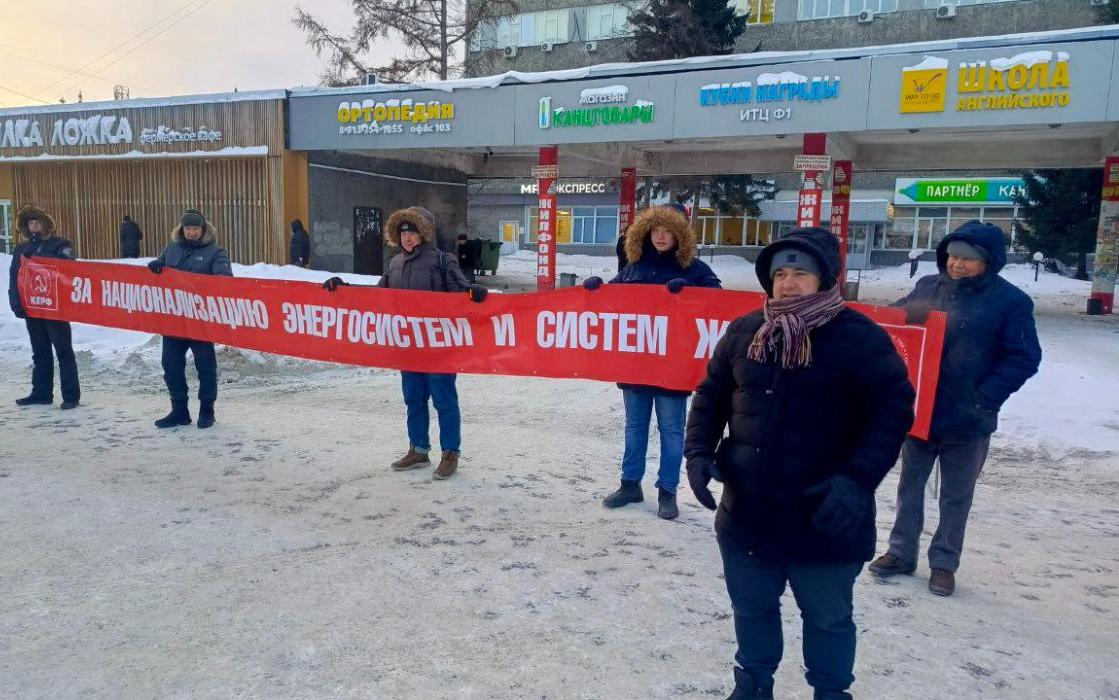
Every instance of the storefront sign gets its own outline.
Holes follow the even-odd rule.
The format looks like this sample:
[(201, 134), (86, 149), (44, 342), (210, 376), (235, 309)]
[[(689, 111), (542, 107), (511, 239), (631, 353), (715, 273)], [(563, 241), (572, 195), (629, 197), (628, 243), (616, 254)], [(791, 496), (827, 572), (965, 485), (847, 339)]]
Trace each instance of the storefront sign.
[(476, 145), (497, 145), (510, 138), (513, 128), (513, 89), (419, 90), (406, 91), (360, 90), (342, 88), (335, 90), (293, 91), (288, 102), (289, 147), (294, 150), (359, 150), (446, 147)]
[[(556, 187), (557, 194), (569, 195), (570, 194), (603, 194), (607, 192), (607, 183), (603, 182), (557, 182)], [(534, 195), (538, 193), (538, 186), (535, 182), (530, 184), (520, 184), (520, 194), (530, 194)]]
[(844, 131), (853, 131), (865, 128), (871, 64), (869, 58), (847, 61), (821, 61), (787, 64), (779, 67), (763, 66), (680, 74), (677, 78), (674, 130), (675, 137), (709, 137), (716, 136)]
[(552, 97), (547, 95), (539, 98), (539, 128), (543, 129), (569, 127), (590, 127), (649, 124), (653, 122), (655, 105), (652, 101), (637, 99), (630, 105), (629, 88), (625, 85), (612, 85), (604, 87), (584, 89), (580, 92), (578, 106), (554, 106)]
[[(96, 114), (88, 116), (48, 120), (35, 117), (7, 119), (0, 122), (0, 149), (42, 149), (48, 142), (50, 146), (73, 146), (131, 144), (133, 140), (133, 131), (128, 118), (111, 115)], [(43, 141), (46, 133), (50, 134), (49, 141)]]
[(338, 133), (342, 135), (386, 134), (403, 134), (406, 130), (410, 133), (419, 135), (452, 132), (455, 115), (455, 103), (436, 100), (416, 101), (410, 98), (389, 98), (382, 101), (371, 98), (366, 98), (360, 101), (344, 100), (339, 103), (337, 111)]
[(534, 174), (537, 178), (538, 203), (537, 252), (537, 289), (541, 291), (554, 289), (556, 281), (556, 245), (558, 237), (558, 208), (557, 204), (558, 150), (557, 146), (544, 146), (539, 149), (539, 164), (533, 168)]
[[(491, 295), (481, 304), (470, 302), (466, 294), (451, 295), (351, 286), (329, 293), (316, 283), (193, 275), (168, 269), (157, 277), (142, 266), (57, 260), (48, 265), (33, 260), (23, 263), (18, 284), (23, 304), (31, 316), (204, 340), (247, 349), (308, 359), (413, 371), (574, 378), (659, 386), (692, 391), (705, 375), (708, 360), (732, 320), (760, 308), (765, 297), (759, 293), (693, 288), (673, 295), (661, 286), (607, 285), (592, 293), (579, 287), (536, 294)], [(934, 399), (944, 333), (944, 315), (935, 311), (926, 325), (906, 325), (901, 309), (851, 305), (886, 329), (906, 365), (917, 396), (913, 435), (926, 437)]]
[(1015, 202), (1015, 195), (1024, 193), (1024, 182), (1020, 179), (929, 179), (897, 178), (895, 186), (894, 203), (902, 205), (925, 204), (950, 205), (954, 204), (967, 205), (996, 205), (1013, 206)]
[(1092, 42), (954, 51), (932, 54), (875, 56), (872, 61), (871, 91), (866, 129), (914, 127), (981, 126), (1099, 121), (1105, 118), (1110, 90), (1114, 42)]

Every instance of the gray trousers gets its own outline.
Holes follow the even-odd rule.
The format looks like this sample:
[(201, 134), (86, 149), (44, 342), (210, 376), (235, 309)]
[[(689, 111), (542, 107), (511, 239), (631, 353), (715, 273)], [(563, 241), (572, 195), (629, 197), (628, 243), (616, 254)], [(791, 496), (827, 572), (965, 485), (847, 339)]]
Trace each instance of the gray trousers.
[(905, 562), (916, 562), (924, 521), (924, 489), (937, 458), (940, 460), (941, 480), (939, 499), (939, 521), (928, 551), (929, 567), (955, 572), (959, 566), (967, 521), (973, 499), (975, 486), (988, 454), (990, 435), (947, 438), (931, 441), (907, 438), (902, 450), (903, 465), (898, 487), (896, 520), (889, 538), (889, 552)]

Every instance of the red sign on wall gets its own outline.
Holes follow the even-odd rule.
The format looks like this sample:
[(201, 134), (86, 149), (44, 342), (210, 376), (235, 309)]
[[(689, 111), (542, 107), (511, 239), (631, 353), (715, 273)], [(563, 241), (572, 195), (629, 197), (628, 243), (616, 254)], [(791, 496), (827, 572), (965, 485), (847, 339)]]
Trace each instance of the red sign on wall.
[(556, 260), (557, 204), (556, 185), (558, 174), (558, 147), (554, 146), (540, 147), (540, 167), (533, 169), (537, 175), (538, 208), (537, 251), (537, 290), (542, 291), (556, 289)]

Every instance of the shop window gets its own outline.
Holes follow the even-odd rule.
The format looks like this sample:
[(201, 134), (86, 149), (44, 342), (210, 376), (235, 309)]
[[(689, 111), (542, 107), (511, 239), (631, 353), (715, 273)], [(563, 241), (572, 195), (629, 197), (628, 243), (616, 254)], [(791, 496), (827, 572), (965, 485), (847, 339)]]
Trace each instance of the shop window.
[(633, 31), (629, 21), (630, 9), (624, 4), (607, 4), (587, 7), (585, 12), (586, 24), (586, 39), (593, 40), (621, 37), (632, 36)]
[[(560, 208), (556, 211), (555, 234), (557, 243), (572, 243), (573, 222), (572, 210)], [(526, 207), (526, 221), (527, 225), (525, 239), (526, 243), (536, 243), (538, 226), (538, 207)]]
[(915, 219), (907, 217), (896, 216), (892, 226), (886, 233), (884, 244), (883, 248), (890, 249), (911, 250), (914, 246), (914, 241)]
[(721, 217), (719, 235), (721, 245), (734, 246), (739, 246), (743, 245), (744, 239), (744, 221), (742, 217)]
[(502, 241), (515, 243), (519, 240), (518, 231), (518, 222), (512, 221), (504, 221), (499, 223), (499, 227)]
[(982, 209), (977, 207), (952, 207), (948, 227), (949, 231), (953, 231), (968, 221), (973, 220), (982, 220)]

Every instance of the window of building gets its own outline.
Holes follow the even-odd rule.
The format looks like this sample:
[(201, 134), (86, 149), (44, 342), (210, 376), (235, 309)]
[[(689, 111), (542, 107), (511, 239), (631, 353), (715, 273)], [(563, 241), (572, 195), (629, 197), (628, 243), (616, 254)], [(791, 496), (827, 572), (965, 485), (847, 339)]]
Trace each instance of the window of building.
[(874, 247), (881, 249), (909, 250), (916, 249), (933, 250), (947, 234), (969, 220), (979, 220), (999, 226), (1007, 236), (1014, 238), (1017, 225), (1017, 207), (996, 206), (982, 207), (908, 207), (900, 206), (895, 209), (893, 225), (885, 230), (884, 235), (876, 236)]
[(602, 206), (598, 207), (573, 207), (571, 243), (606, 244), (614, 243), (618, 237), (618, 206)]
[(565, 43), (570, 41), (569, 19), (571, 11), (564, 9), (521, 14), (502, 17), (475, 32), (472, 42), (472, 50), (479, 50), (483, 48), (496, 48), (532, 46), (544, 43)]
[(991, 4), (996, 3), (1016, 1), (1017, 0), (924, 0), (924, 7), (927, 9), (934, 9), (942, 5), (948, 4), (960, 6), (969, 5)]
[(732, 4), (735, 9), (741, 14), (747, 14), (747, 24), (768, 24), (773, 22), (775, 0), (735, 0)]
[(898, 0), (798, 0), (798, 19), (807, 20), (854, 16), (865, 10), (869, 10), (878, 13), (895, 12), (898, 6)]
[(496, 48), (502, 48), (509, 46), (517, 46), (521, 45), (521, 15), (512, 15), (514, 16), (503, 17), (498, 19), (496, 25)]
[(587, 7), (585, 15), (586, 19), (586, 39), (595, 40), (619, 37), (632, 36), (633, 32), (629, 20), (630, 9), (624, 4), (607, 4)]

